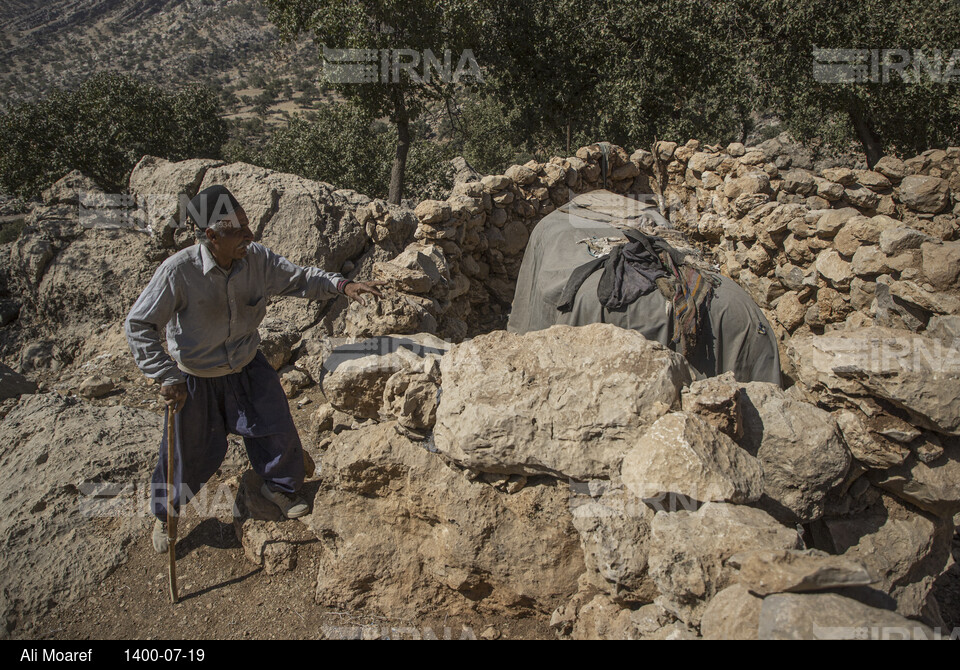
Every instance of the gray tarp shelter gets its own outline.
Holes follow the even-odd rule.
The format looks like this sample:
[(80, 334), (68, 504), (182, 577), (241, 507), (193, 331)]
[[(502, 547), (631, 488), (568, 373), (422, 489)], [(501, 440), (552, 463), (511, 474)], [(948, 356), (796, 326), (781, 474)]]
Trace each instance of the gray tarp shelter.
[[(520, 334), (547, 328), (556, 324), (577, 325), (608, 323), (638, 331), (648, 338), (669, 346), (673, 335), (673, 305), (657, 289), (642, 297), (622, 311), (610, 311), (596, 297), (602, 269), (590, 276), (578, 291), (572, 310), (563, 313), (557, 309), (562, 291), (574, 269), (595, 259), (604, 252), (605, 238), (625, 239), (621, 229), (632, 228), (663, 237), (673, 246), (683, 249), (682, 234), (673, 230), (655, 206), (603, 190), (582, 194), (543, 218), (533, 230), (522, 262), (507, 330)], [(732, 370), (740, 382), (759, 381), (781, 384), (779, 353), (774, 333), (758, 306), (737, 283), (716, 273), (720, 280), (709, 307), (709, 318), (702, 329), (689, 362), (704, 376), (714, 376)]]

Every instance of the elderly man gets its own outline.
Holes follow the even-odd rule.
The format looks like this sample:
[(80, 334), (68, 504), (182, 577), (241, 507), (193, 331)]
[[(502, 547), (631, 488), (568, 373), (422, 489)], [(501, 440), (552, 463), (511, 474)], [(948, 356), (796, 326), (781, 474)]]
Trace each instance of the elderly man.
[[(224, 186), (213, 186), (201, 192), (191, 201), (186, 213), (195, 225), (200, 243), (178, 252), (163, 262), (129, 313), (124, 328), (138, 368), (161, 384), (161, 394), (169, 411), (174, 411), (180, 446), (174, 460), (174, 510), (189, 502), (221, 465), (227, 450), (227, 432), (242, 436), (253, 469), (264, 479), (262, 494), (281, 509), (287, 519), (305, 515), (310, 508), (297, 493), (304, 480), (303, 450), (278, 376), (259, 350), (258, 328), (265, 315), (267, 302), (273, 296), (295, 296), (322, 301), (343, 294), (362, 303), (365, 292), (380, 298), (376, 283), (351, 282), (340, 275), (315, 268), (301, 268), (254, 241), (244, 209)], [(165, 434), (153, 478), (152, 509), (157, 518), (153, 533), (154, 548), (161, 553), (167, 550), (166, 513), (166, 485), (167, 451)], [(169, 355), (163, 351), (160, 332), (165, 328)]]

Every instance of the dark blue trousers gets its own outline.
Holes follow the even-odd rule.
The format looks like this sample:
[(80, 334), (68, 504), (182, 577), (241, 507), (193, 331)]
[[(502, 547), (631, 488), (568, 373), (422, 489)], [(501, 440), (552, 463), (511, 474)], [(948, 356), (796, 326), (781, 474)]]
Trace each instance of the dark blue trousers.
[[(254, 360), (239, 372), (219, 377), (207, 378), (185, 375), (188, 397), (184, 407), (175, 417), (174, 499), (178, 510), (190, 500), (218, 470), (227, 452), (227, 433), (242, 436), (253, 469), (274, 490), (295, 492), (302, 486), (304, 475), (302, 446), (278, 375), (259, 350)], [(151, 502), (153, 513), (161, 520), (166, 521), (167, 497), (166, 483), (167, 469), (167, 432), (165, 424), (158, 463), (152, 477)]]

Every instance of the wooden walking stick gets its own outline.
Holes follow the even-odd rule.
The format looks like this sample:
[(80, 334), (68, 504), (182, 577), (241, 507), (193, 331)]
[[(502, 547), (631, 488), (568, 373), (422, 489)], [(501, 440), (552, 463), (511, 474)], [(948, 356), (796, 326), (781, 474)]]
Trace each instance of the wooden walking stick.
[(167, 406), (167, 475), (166, 479), (167, 489), (167, 527), (168, 549), (168, 571), (171, 602), (176, 605), (178, 598), (176, 570), (176, 554), (175, 549), (177, 533), (177, 515), (174, 502), (174, 490), (175, 424), (175, 413), (174, 408)]

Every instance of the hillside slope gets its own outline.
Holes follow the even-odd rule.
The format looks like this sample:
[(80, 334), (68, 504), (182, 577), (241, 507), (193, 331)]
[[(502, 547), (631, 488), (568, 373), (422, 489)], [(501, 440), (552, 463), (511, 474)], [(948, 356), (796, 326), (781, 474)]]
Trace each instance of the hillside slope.
[(0, 105), (34, 99), (54, 87), (69, 86), (99, 71), (126, 72), (166, 85), (200, 82), (235, 90), (253, 87), (265, 80), (291, 82), (315, 80), (318, 64), (316, 49), (309, 38), (291, 46), (280, 48), (276, 32), (259, 0), (138, 0), (129, 3), (118, 0), (58, 0), (50, 3), (37, 0), (13, 0), (0, 7)]

